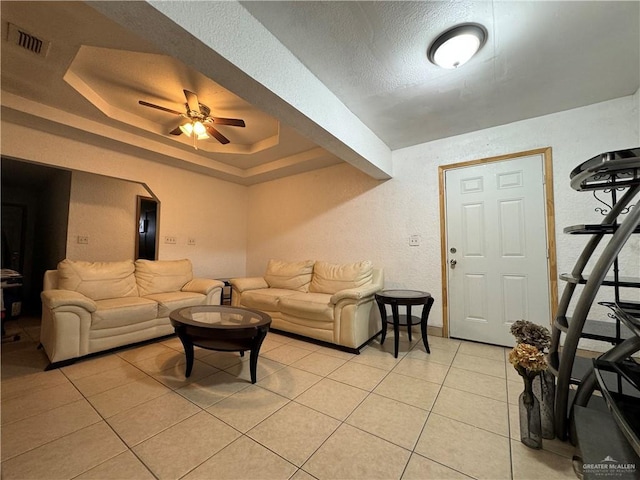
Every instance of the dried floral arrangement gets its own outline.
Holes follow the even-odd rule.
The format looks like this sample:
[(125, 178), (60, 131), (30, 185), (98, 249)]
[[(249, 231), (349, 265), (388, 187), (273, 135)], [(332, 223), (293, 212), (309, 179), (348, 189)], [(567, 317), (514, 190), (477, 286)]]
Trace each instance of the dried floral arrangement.
[(551, 342), (551, 337), (548, 329), (544, 327), (525, 320), (518, 320), (512, 324), (510, 331), (516, 339), (517, 343), (522, 343), (534, 346), (539, 350), (543, 351), (549, 347)]
[(525, 343), (518, 343), (512, 350), (509, 355), (509, 361), (520, 375), (524, 377), (532, 378), (548, 368), (543, 352), (536, 347)]
[(509, 361), (522, 377), (532, 378), (548, 368), (544, 355), (544, 351), (550, 347), (551, 337), (548, 329), (544, 327), (525, 320), (518, 320), (512, 324), (510, 331), (516, 339), (517, 345), (512, 350), (509, 355)]

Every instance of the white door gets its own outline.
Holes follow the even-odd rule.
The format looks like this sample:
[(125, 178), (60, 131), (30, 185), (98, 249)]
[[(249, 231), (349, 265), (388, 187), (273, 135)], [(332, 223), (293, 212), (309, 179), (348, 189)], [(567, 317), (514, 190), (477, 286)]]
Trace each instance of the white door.
[(543, 161), (542, 154), (523, 157), (445, 171), (447, 251), (448, 259), (448, 295), (450, 336), (504, 346), (512, 346), (516, 343), (508, 328), (516, 320), (523, 319), (548, 327), (550, 320), (549, 280), (548, 271)]

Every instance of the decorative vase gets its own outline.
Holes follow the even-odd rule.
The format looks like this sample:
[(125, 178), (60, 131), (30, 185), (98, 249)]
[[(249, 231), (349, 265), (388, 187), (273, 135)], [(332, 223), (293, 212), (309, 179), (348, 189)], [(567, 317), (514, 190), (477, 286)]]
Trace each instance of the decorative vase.
[(542, 432), (542, 438), (547, 439), (551, 439), (555, 438), (554, 419), (555, 385), (555, 376), (546, 369), (541, 374), (536, 376), (533, 381), (533, 392), (535, 396), (539, 401)]
[(519, 398), (519, 408), (520, 434), (522, 443), (531, 448), (538, 449), (542, 449), (542, 431), (540, 411), (540, 405), (536, 397), (533, 392), (533, 379), (527, 376), (523, 376), (525, 388)]

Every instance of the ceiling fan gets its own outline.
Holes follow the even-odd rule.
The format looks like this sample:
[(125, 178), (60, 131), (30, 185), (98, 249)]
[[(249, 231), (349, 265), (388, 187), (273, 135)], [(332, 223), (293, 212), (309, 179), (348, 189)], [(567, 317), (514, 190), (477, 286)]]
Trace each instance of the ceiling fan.
[(193, 145), (197, 150), (196, 140), (212, 137), (216, 138), (221, 144), (228, 144), (229, 140), (213, 126), (215, 125), (224, 125), (240, 127), (245, 127), (245, 122), (241, 119), (226, 118), (211, 116), (209, 107), (199, 102), (196, 94), (185, 89), (183, 91), (186, 98), (185, 108), (187, 112), (181, 112), (139, 100), (140, 105), (157, 109), (183, 117), (183, 121), (169, 133), (173, 135), (180, 135), (183, 133), (193, 138)]

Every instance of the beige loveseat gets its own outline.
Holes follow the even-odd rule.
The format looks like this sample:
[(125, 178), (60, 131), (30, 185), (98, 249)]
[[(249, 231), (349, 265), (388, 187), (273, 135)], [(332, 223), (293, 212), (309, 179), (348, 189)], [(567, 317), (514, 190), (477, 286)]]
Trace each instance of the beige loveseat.
[(42, 308), (41, 343), (51, 362), (47, 369), (73, 363), (78, 357), (170, 334), (174, 331), (168, 317), (170, 312), (177, 308), (195, 305), (219, 305), (223, 283), (217, 280), (198, 278), (193, 278), (192, 265), (189, 260), (157, 261), (146, 260), (93, 263), (66, 259), (58, 264), (57, 269), (45, 272), (42, 296)]
[(232, 305), (255, 309), (269, 314), (272, 318), (271, 328), (331, 343), (353, 352), (359, 352), (360, 348), (381, 331), (381, 324), (373, 307), (375, 293), (384, 287), (383, 270), (374, 268), (369, 261), (338, 265), (320, 261), (285, 262), (277, 260), (270, 260), (264, 277), (235, 278), (230, 280), (232, 287)]

